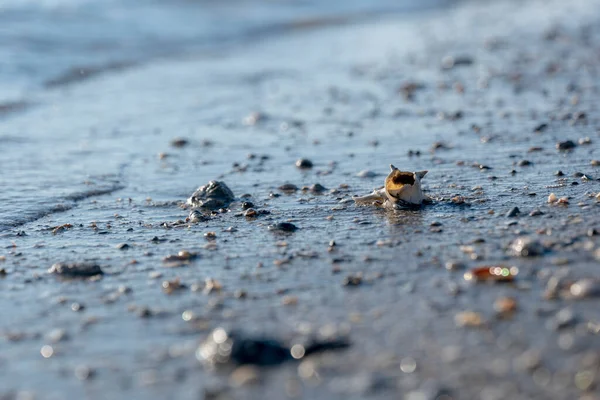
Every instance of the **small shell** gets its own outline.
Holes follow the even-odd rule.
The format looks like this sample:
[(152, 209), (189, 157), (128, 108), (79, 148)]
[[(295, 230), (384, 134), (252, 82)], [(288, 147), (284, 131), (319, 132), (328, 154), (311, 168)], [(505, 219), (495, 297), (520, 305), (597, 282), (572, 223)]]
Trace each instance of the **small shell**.
[(421, 186), (421, 179), (426, 175), (428, 171), (409, 172), (402, 171), (390, 164), (391, 170), (385, 180), (385, 184), (384, 188), (374, 191), (370, 195), (357, 197), (353, 198), (356, 204), (366, 204), (393, 208), (405, 206), (410, 206), (421, 205), (425, 199)]

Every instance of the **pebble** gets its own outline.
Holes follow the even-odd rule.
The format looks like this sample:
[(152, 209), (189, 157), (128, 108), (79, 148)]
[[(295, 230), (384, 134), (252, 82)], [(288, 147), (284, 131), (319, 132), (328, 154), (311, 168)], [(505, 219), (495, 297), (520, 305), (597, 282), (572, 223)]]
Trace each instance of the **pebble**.
[(521, 237), (516, 239), (510, 244), (510, 249), (513, 255), (523, 257), (531, 257), (540, 256), (544, 254), (545, 250), (544, 246), (538, 241), (529, 237)]
[(546, 130), (548, 126), (548, 124), (546, 123), (542, 123), (534, 128), (534, 132), (536, 133), (540, 133)]
[(506, 217), (515, 217), (522, 213), (520, 212), (518, 207), (513, 207), (506, 215)]
[(358, 173), (357, 174), (356, 176), (360, 178), (372, 178), (377, 176), (377, 173), (374, 172), (369, 170), (363, 170)]
[(571, 285), (569, 289), (570, 293), (573, 297), (577, 299), (581, 299), (600, 296), (600, 284), (599, 280), (589, 279), (590, 278), (577, 281)]
[(286, 192), (294, 192), (298, 190), (298, 188), (296, 185), (289, 183), (288, 183), (281, 185), (279, 188), (279, 190)]
[(192, 223), (196, 223), (208, 221), (210, 218), (204, 215), (204, 214), (197, 210), (192, 210), (189, 215), (188, 217), (188, 221)]
[(577, 146), (576, 143), (570, 140), (565, 140), (567, 141), (558, 142), (556, 146), (557, 149), (562, 151), (566, 150), (570, 150), (576, 147)]
[(178, 148), (181, 148), (186, 146), (190, 143), (189, 142), (187, 139), (183, 138), (176, 138), (171, 141), (171, 146)]
[(313, 164), (311, 160), (303, 158), (296, 160), (295, 166), (300, 169), (309, 169), (313, 167)]
[(203, 363), (213, 366), (227, 364), (267, 366), (280, 364), (290, 359), (291, 355), (289, 351), (282, 343), (275, 339), (269, 338), (256, 338), (250, 337), (238, 332), (228, 332), (222, 328), (217, 328), (201, 343), (196, 352), (197, 359)]
[(246, 210), (250, 209), (254, 207), (254, 204), (252, 202), (246, 201), (242, 203), (242, 210)]
[(342, 286), (353, 286), (353, 287), (361, 285), (363, 281), (362, 276), (361, 274), (351, 274), (347, 276), (346, 276), (342, 282)]
[(255, 366), (247, 365), (242, 365), (234, 370), (229, 377), (229, 384), (233, 387), (241, 387), (250, 385), (254, 385), (260, 382), (260, 371)]
[(475, 312), (471, 311), (464, 311), (455, 315), (454, 319), (457, 326), (460, 327), (478, 327), (482, 326), (484, 322), (482, 317), (480, 313)]
[(600, 166), (600, 160), (593, 160), (589, 163), (593, 166)]
[(499, 314), (504, 315), (509, 314), (517, 310), (517, 302), (514, 298), (510, 297), (499, 297), (494, 303), (494, 308)]
[(532, 217), (544, 215), (545, 213), (541, 211), (536, 209), (536, 210), (531, 211), (529, 215), (529, 216), (533, 216)]
[(313, 193), (322, 193), (327, 190), (325, 187), (318, 183), (314, 184), (315, 185), (310, 186), (309, 190)]
[(126, 250), (130, 248), (130, 245), (126, 243), (121, 243), (117, 245), (116, 248), (120, 250)]
[(298, 228), (297, 226), (289, 222), (282, 222), (272, 225), (268, 225), (268, 229), (272, 231), (284, 232), (288, 233), (290, 232), (294, 232), (299, 229)]
[(49, 268), (48, 273), (54, 274), (62, 277), (73, 278), (83, 278), (96, 276), (105, 274), (104, 273), (98, 264), (92, 263), (82, 262), (84, 263), (57, 263), (53, 265)]
[(258, 213), (255, 209), (251, 208), (250, 208), (245, 211), (244, 216), (248, 218), (253, 218), (257, 216), (258, 214)]
[(529, 166), (533, 164), (531, 161), (527, 160), (520, 160), (517, 165), (522, 167), (523, 166)]

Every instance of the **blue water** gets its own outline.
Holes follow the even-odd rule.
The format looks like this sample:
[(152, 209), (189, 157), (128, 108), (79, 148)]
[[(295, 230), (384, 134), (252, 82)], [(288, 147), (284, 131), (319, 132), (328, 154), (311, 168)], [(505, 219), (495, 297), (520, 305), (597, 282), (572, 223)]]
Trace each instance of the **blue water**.
[(160, 57), (173, 57), (280, 33), (299, 24), (326, 18), (358, 18), (369, 15), (411, 10), (434, 6), (445, 0), (326, 0), (230, 0), (224, 1), (198, 0), (0, 0), (0, 104), (30, 97), (36, 91), (69, 81), (80, 70), (101, 71), (115, 65), (145, 62)]

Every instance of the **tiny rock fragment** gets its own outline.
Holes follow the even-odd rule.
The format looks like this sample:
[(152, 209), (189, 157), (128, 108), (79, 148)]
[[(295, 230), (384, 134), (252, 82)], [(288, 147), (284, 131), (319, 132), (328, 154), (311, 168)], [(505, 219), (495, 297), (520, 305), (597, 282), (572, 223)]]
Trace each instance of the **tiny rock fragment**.
[(291, 306), (299, 304), (298, 303), (298, 298), (295, 296), (284, 296), (282, 299), (282, 304), (287, 306)]
[(494, 303), (494, 308), (498, 313), (503, 315), (511, 313), (517, 310), (517, 300), (512, 297), (499, 297)]
[(593, 160), (589, 163), (593, 166), (600, 166), (600, 160)]
[(477, 281), (475, 282), (484, 281), (507, 282), (512, 282), (518, 274), (518, 268), (513, 266), (514, 267), (498, 266), (485, 266), (474, 268), (464, 274), (464, 279), (468, 281)]
[(61, 233), (68, 229), (70, 229), (74, 226), (71, 224), (67, 224), (69, 223), (58, 226), (52, 228), (52, 233), (56, 235), (56, 234)]
[(551, 193), (548, 197), (547, 203), (548, 202), (549, 204), (553, 204), (557, 202), (558, 202), (558, 197), (553, 193)]
[(445, 263), (445, 268), (450, 271), (455, 271), (460, 270), (465, 268), (465, 265), (462, 263), (458, 261), (449, 261)]
[(171, 142), (171, 146), (178, 148), (181, 148), (186, 146), (190, 143), (189, 142), (187, 139), (183, 138), (174, 138)]
[(317, 194), (325, 192), (327, 190), (325, 187), (318, 183), (315, 184), (310, 186), (309, 190), (313, 193), (317, 193)]
[(356, 174), (358, 175), (355, 176), (362, 178), (372, 178), (377, 176), (377, 173), (374, 172), (370, 170), (363, 170)]
[(512, 242), (510, 246), (510, 250), (513, 255), (523, 257), (532, 257), (539, 256), (544, 254), (545, 250), (544, 246), (538, 241), (529, 237), (521, 237), (516, 239)]
[(188, 222), (195, 223), (204, 222), (209, 220), (210, 218), (202, 213), (198, 210), (192, 210), (189, 215), (187, 219)]
[(540, 133), (546, 130), (548, 126), (548, 124), (546, 123), (542, 123), (534, 128), (534, 132), (536, 133)]
[(454, 315), (455, 322), (458, 327), (481, 327), (484, 322), (482, 317), (480, 313), (475, 312), (471, 311), (464, 311)]
[(525, 166), (529, 166), (533, 164), (531, 161), (527, 160), (520, 160), (517, 165), (522, 167)]
[(521, 213), (518, 207), (514, 207), (505, 215), (508, 217), (515, 217), (519, 215)]
[(342, 282), (342, 286), (353, 286), (353, 287), (361, 285), (363, 281), (362, 275), (360, 274), (356, 274), (352, 275), (353, 274), (346, 276)]
[(597, 280), (588, 278), (577, 281), (570, 286), (569, 290), (572, 297), (577, 299), (581, 299), (600, 296), (600, 282)]
[(263, 366), (280, 364), (292, 358), (289, 349), (276, 339), (259, 337), (250, 337), (241, 332), (229, 332), (222, 328), (217, 328), (201, 343), (196, 352), (196, 358), (201, 362), (209, 366), (232, 365), (254, 365)]
[(242, 203), (242, 210), (246, 210), (250, 209), (254, 207), (254, 204), (252, 202), (246, 201)]
[(179, 278), (176, 278), (172, 280), (166, 280), (162, 282), (161, 286), (163, 290), (166, 294), (171, 294), (176, 291), (182, 289), (183, 289), (187, 286), (181, 283)]
[(302, 169), (309, 169), (313, 167), (313, 163), (311, 160), (303, 158), (299, 159), (298, 159), (295, 164), (297, 168)]
[(212, 278), (208, 278), (205, 280), (204, 293), (209, 294), (216, 291), (220, 291), (222, 288), (222, 284), (217, 280)]
[(289, 183), (285, 183), (287, 184), (280, 185), (278, 189), (284, 192), (290, 192), (288, 193), (294, 192), (298, 190), (298, 188), (296, 185)]
[(100, 266), (94, 263), (57, 263), (53, 265), (49, 268), (48, 273), (67, 278), (84, 278), (102, 275), (104, 274)]
[(253, 208), (249, 208), (244, 212), (244, 216), (248, 218), (253, 218), (258, 216), (258, 212), (254, 209)]
[(556, 148), (561, 151), (570, 150), (576, 147), (577, 146), (576, 143), (570, 140), (565, 140), (567, 141), (562, 141), (557, 143)]
[(179, 251), (177, 255), (171, 255), (164, 257), (162, 261), (166, 267), (176, 267), (189, 264), (189, 262), (197, 257), (198, 255), (197, 253), (193, 253), (186, 250), (181, 250), (183, 251)]
[(254, 366), (250, 365), (242, 365), (234, 370), (229, 377), (229, 384), (233, 387), (241, 387), (256, 384), (260, 382), (260, 372), (258, 368)]
[(126, 243), (121, 243), (117, 245), (116, 248), (120, 250), (126, 250), (130, 248), (130, 245)]
[(204, 237), (208, 240), (215, 240), (217, 237), (216, 232), (212, 231), (211, 231), (204, 233)]
[(281, 222), (273, 225), (268, 225), (268, 229), (275, 232), (281, 232), (288, 233), (295, 232), (298, 228), (297, 226), (291, 223), (287, 222)]

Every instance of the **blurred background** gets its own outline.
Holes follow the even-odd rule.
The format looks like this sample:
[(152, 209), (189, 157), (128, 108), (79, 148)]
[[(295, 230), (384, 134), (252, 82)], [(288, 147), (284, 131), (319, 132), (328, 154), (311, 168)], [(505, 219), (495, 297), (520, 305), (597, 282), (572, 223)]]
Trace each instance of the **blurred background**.
[(443, 5), (451, 0), (235, 0), (219, 1), (207, 0), (0, 0), (0, 105), (26, 98), (32, 91), (56, 87), (104, 72), (147, 62), (158, 58), (179, 57), (277, 35), (295, 28), (342, 22), (396, 12), (406, 12)]

